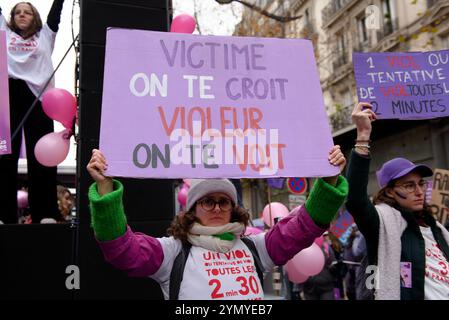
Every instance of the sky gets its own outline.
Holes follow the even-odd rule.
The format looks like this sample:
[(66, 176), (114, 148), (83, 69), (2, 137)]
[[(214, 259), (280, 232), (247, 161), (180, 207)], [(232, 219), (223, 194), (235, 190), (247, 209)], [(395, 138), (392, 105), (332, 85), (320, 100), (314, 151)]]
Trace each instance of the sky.
[[(174, 18), (178, 14), (185, 13), (194, 16), (195, 8), (197, 12), (197, 22), (200, 26), (202, 36), (203, 35), (232, 35), (236, 24), (241, 20), (241, 15), (244, 7), (238, 2), (226, 5), (221, 5), (212, 0), (173, 0), (174, 14)], [(198, 28), (194, 33), (194, 34), (198, 34)]]
[[(230, 5), (220, 5), (212, 0), (173, 0), (174, 12), (174, 17), (178, 14), (185, 13), (194, 16), (195, 7), (198, 13), (198, 22), (201, 26), (202, 35), (232, 35), (235, 26), (241, 18), (242, 6), (237, 3)], [(52, 58), (55, 69), (60, 62), (62, 58), (72, 43), (72, 8), (73, 10), (73, 33), (76, 37), (79, 31), (79, 1), (73, 6), (74, 0), (65, 0), (61, 17), (61, 21), (56, 39), (55, 47)], [(73, 94), (74, 90), (75, 53), (73, 48), (72, 48), (55, 75), (55, 87), (67, 90)], [(65, 168), (74, 168), (76, 164), (75, 156), (77, 150), (72, 136), (70, 150), (66, 160), (61, 163), (58, 167), (58, 172), (63, 172)], [(36, 0), (32, 2), (39, 12), (44, 23), (45, 22), (53, 0)], [(19, 1), (17, 0), (2, 0), (0, 3), (4, 16), (8, 19), (11, 8)], [(63, 131), (64, 127), (55, 121), (55, 132)], [(25, 160), (19, 160), (19, 166), (22, 173), (26, 164)], [(194, 33), (198, 33), (197, 29)]]

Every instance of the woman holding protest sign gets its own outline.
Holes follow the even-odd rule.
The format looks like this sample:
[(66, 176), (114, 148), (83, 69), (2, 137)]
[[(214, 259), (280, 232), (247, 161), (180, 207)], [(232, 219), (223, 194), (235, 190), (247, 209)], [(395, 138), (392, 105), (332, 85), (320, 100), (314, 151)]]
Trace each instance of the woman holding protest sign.
[(367, 190), (370, 159), (370, 139), (372, 128), (371, 123), (377, 118), (369, 103), (358, 103), (352, 113), (352, 119), (357, 128), (357, 137), (355, 147), (352, 152), (347, 174), (350, 187), (346, 206), (366, 240), (369, 264), (378, 266), (366, 271), (371, 274), (375, 270), (375, 277), (365, 283), (366, 287), (373, 286), (375, 298), (379, 300), (398, 300), (449, 299), (449, 234), (442, 225), (433, 218), (425, 203), (425, 194), (427, 187), (427, 182), (424, 178), (432, 176), (434, 172), (428, 167), (421, 164), (415, 164), (405, 158), (396, 158), (384, 163), (376, 173), (380, 189), (374, 198), (375, 207), (368, 199)]
[[(30, 2), (19, 2), (11, 10), (9, 23), (7, 22), (0, 9), (0, 30), (6, 31), (9, 84), (10, 118), (10, 129), (12, 133), (16, 130), (52, 75), (53, 69), (51, 58), (64, 0), (54, 0), (47, 19), (47, 23), (43, 25), (38, 11)], [(46, 116), (41, 106), (42, 102), (38, 101), (23, 126), (26, 142), (29, 190), (29, 205), (33, 223), (38, 223), (45, 217), (56, 219), (59, 215), (56, 192), (56, 167), (45, 167), (37, 161), (34, 152), (34, 148), (38, 140), (43, 136), (53, 131), (53, 120)], [(0, 195), (2, 202), (0, 213), (0, 219), (5, 223), (17, 223), (17, 182), (18, 160), (22, 141), (20, 131), (11, 142), (12, 154), (0, 156)], [(50, 87), (54, 87), (54, 81), (50, 81)]]
[[(317, 179), (305, 205), (294, 210), (290, 215), (279, 222), (268, 232), (241, 238), (248, 224), (249, 216), (248, 212), (238, 205), (236, 189), (228, 179), (192, 179), (187, 197), (186, 211), (179, 213), (174, 219), (168, 231), (171, 237), (156, 238), (146, 235), (132, 232), (127, 224), (122, 202), (123, 185), (118, 181), (106, 176), (107, 162), (100, 150), (94, 150), (87, 169), (95, 182), (90, 188), (89, 194), (94, 232), (107, 261), (132, 276), (149, 276), (159, 283), (166, 299), (263, 299), (264, 295), (262, 288), (261, 273), (269, 270), (275, 265), (283, 265), (297, 253), (310, 245), (324, 232), (342, 204), (347, 193), (347, 183), (344, 177), (338, 176)], [(347, 163), (338, 145), (334, 146), (329, 154), (329, 162), (333, 165), (343, 167)]]

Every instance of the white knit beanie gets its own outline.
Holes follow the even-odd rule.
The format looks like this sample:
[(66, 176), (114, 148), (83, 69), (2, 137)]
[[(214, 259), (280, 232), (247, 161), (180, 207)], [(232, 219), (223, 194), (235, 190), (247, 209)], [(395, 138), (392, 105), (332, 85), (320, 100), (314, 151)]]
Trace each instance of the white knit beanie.
[(206, 195), (211, 193), (220, 192), (225, 194), (229, 196), (234, 203), (237, 204), (237, 192), (235, 187), (230, 180), (226, 179), (192, 179), (190, 183), (190, 187), (188, 191), (186, 209), (188, 211), (192, 208), (197, 201)]

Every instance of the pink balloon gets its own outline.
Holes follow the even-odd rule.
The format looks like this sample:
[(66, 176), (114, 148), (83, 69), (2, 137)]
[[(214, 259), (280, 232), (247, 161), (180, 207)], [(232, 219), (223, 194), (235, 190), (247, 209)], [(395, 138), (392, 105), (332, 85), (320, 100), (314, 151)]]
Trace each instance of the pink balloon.
[(72, 128), (73, 121), (75, 120), (77, 103), (75, 97), (68, 91), (63, 89), (53, 88), (45, 92), (42, 97), (42, 106), (44, 111), (50, 118), (59, 122), (64, 125), (65, 128), (70, 129)]
[(190, 187), (190, 185), (186, 183), (183, 183), (182, 187), (180, 188), (182, 189), (186, 189), (188, 191)]
[(60, 132), (53, 132), (46, 135), (40, 138), (36, 144), (34, 150), (35, 156), (39, 163), (45, 166), (50, 167), (55, 166), (65, 160), (69, 151), (70, 145), (70, 140), (71, 131), (67, 129)]
[(18, 190), (17, 193), (17, 204), (19, 209), (23, 209), (28, 207), (28, 192), (22, 190)]
[(178, 193), (178, 194), (177, 198), (179, 203), (184, 207), (186, 206), (187, 197), (188, 189), (183, 187)]
[(170, 28), (170, 32), (183, 33), (192, 34), (194, 31), (196, 26), (196, 22), (194, 18), (191, 16), (187, 14), (181, 14), (176, 16), (173, 20)]
[(292, 263), (296, 271), (304, 275), (311, 276), (315, 275), (321, 272), (324, 266), (325, 260), (324, 254), (319, 246), (314, 243), (309, 247), (302, 250), (298, 253), (290, 260)]
[(294, 264), (295, 263), (291, 260), (290, 260), (286, 263), (285, 267), (285, 271), (286, 269), (288, 279), (292, 282), (295, 283), (299, 284), (304, 282), (310, 277), (307, 275), (305, 275), (299, 272)]
[(323, 244), (324, 240), (324, 238), (325, 237), (321, 236), (317, 238), (316, 238), (314, 242), (314, 243), (320, 247), (321, 248)]
[(250, 226), (246, 228), (244, 235), (246, 236), (250, 235), (254, 235), (264, 232), (260, 229), (255, 227), (253, 227)]
[[(282, 218), (289, 215), (289, 211), (287, 207), (281, 203), (277, 202), (271, 202), (270, 204), (266, 205), (264, 209), (262, 214), (264, 223), (270, 227), (274, 225), (274, 219), (278, 218)], [(270, 219), (270, 205), (271, 207), (271, 222)]]
[(190, 187), (191, 179), (183, 179), (184, 184), (183, 187), (186, 186), (188, 187), (186, 188)]

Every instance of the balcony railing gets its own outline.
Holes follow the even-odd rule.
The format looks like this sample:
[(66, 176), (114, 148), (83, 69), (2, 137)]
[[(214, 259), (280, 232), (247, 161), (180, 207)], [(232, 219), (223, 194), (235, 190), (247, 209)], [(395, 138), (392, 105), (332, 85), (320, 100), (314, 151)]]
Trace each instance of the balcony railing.
[(352, 125), (351, 115), (353, 106), (346, 106), (344, 107), (338, 111), (330, 115), (330, 120), (332, 128), (333, 133), (334, 133), (347, 127), (351, 125)]
[(329, 4), (322, 10), (322, 17), (323, 25), (325, 25), (342, 9), (349, 3), (353, 1), (354, 0), (331, 0)]

